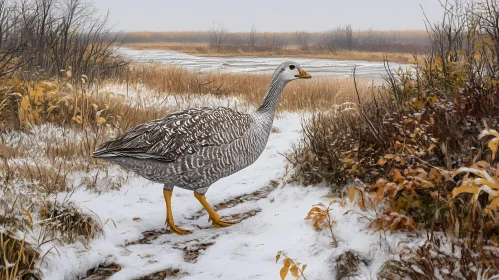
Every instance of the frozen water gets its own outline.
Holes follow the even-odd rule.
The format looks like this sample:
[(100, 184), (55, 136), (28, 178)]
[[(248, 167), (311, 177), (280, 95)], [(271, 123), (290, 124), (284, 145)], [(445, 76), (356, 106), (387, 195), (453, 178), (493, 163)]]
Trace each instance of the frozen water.
[[(304, 69), (312, 75), (326, 75), (342, 77), (351, 77), (354, 65), (357, 65), (356, 74), (358, 78), (377, 80), (381, 80), (381, 75), (385, 74), (383, 62), (377, 62), (346, 60), (321, 59), (311, 58), (262, 57), (200, 57), (178, 52), (166, 50), (135, 50), (128, 48), (122, 47), (117, 51), (122, 55), (136, 62), (143, 63), (151, 62), (181, 66), (199, 73), (205, 73), (215, 71), (258, 73), (272, 73), (278, 65), (284, 61), (289, 60), (295, 61), (301, 65)], [(393, 70), (401, 67), (404, 69), (410, 67), (410, 64), (405, 64), (391, 63), (390, 66)]]

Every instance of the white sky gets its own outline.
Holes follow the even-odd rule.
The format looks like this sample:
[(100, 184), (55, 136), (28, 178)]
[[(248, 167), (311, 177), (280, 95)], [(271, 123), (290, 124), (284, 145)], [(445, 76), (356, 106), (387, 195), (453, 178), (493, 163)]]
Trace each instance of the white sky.
[(211, 26), (213, 19), (217, 24), (222, 23), (232, 31), (250, 31), (252, 24), (260, 31), (295, 31), (299, 30), (314, 31), (322, 31), (342, 25), (351, 24), (354, 29), (398, 30), (405, 29), (424, 29), (423, 15), (420, 3), (431, 21), (438, 21), (442, 12), (442, 8), (437, 0), (318, 0), (247, 0), (243, 1), (233, 0), (95, 0), (95, 5), (101, 14), (110, 11), (110, 24), (115, 25), (115, 31), (131, 31), (206, 30)]

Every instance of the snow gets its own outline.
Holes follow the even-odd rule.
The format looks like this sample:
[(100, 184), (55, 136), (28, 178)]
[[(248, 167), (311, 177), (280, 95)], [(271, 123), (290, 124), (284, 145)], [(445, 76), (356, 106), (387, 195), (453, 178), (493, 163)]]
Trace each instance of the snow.
[[(206, 195), (213, 206), (247, 194), (247, 200), (218, 211), (221, 216), (229, 218), (233, 215), (248, 213), (256, 214), (231, 227), (216, 229), (208, 221), (208, 216), (191, 192), (176, 187), (172, 201), (173, 213), (177, 225), (193, 231), (191, 235), (181, 236), (167, 233), (159, 234), (148, 243), (133, 242), (142, 239), (144, 231), (164, 229), (165, 209), (161, 185), (133, 175), (119, 190), (110, 190), (99, 194), (81, 187), (69, 198), (84, 211), (98, 216), (104, 225), (104, 234), (85, 244), (79, 242), (69, 245), (50, 243), (42, 247), (48, 253), (41, 264), (41, 271), (46, 279), (76, 279), (85, 275), (87, 271), (102, 265), (116, 263), (123, 268), (110, 279), (132, 279), (168, 269), (180, 269), (179, 279), (277, 279), (282, 263), (275, 263), (276, 252), (283, 250), (290, 257), (308, 266), (305, 272), (307, 279), (332, 279), (335, 272), (335, 258), (346, 250), (354, 249), (367, 264), (361, 265), (359, 279), (370, 279), (377, 271), (384, 261), (392, 257), (390, 251), (402, 242), (415, 242), (404, 235), (394, 235), (380, 240), (380, 234), (367, 229), (367, 221), (360, 216), (356, 207), (350, 205), (344, 208), (337, 203), (333, 204), (332, 215), (337, 222), (334, 231), (339, 243), (339, 248), (333, 248), (328, 230), (315, 231), (310, 221), (303, 220), (311, 207), (319, 202), (328, 204), (331, 199), (325, 197), (330, 191), (325, 187), (305, 187), (293, 184), (282, 185), (282, 181), (287, 179), (285, 174), (286, 160), (281, 154), (289, 152), (291, 142), (297, 141), (300, 136), (300, 116), (296, 114), (285, 114), (273, 122), (280, 132), (272, 133), (265, 151), (253, 165), (213, 184)], [(185, 260), (183, 248), (197, 248), (206, 243), (213, 244), (200, 251), (196, 262)], [(264, 198), (252, 199), (252, 193), (269, 187), (271, 179), (281, 183)], [(115, 176), (126, 171), (114, 166), (109, 172), (109, 176)]]

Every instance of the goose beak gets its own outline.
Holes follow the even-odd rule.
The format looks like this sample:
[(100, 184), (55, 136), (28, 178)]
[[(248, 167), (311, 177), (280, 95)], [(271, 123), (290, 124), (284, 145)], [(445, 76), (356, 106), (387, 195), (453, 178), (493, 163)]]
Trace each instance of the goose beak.
[(308, 73), (302, 69), (300, 67), (299, 72), (299, 74), (295, 75), (295, 77), (300, 78), (311, 78), (312, 76)]

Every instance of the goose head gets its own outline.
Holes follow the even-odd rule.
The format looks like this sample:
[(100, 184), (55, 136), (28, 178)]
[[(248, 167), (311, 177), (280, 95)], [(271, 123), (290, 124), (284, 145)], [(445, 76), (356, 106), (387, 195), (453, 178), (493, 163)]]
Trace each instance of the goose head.
[(287, 82), (297, 79), (307, 79), (312, 77), (312, 76), (302, 69), (302, 67), (295, 62), (291, 61), (286, 61), (281, 64), (274, 72), (272, 80), (279, 80)]

